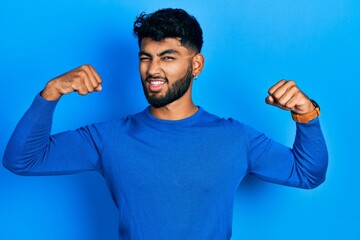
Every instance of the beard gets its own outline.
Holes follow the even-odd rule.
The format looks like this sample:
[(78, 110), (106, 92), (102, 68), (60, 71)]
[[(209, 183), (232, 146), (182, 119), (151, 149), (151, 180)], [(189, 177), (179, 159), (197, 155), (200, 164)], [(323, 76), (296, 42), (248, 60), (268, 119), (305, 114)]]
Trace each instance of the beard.
[[(160, 108), (165, 106), (177, 100), (183, 96), (188, 90), (190, 86), (192, 78), (193, 78), (192, 71), (192, 66), (189, 66), (185, 75), (181, 78), (177, 80), (170, 86), (169, 87), (164, 96), (157, 96), (157, 94), (150, 94), (149, 91), (146, 86), (146, 80), (142, 81), (142, 84), (145, 96), (148, 102), (152, 107), (156, 108)], [(165, 80), (168, 85), (169, 81), (165, 76)], [(149, 79), (152, 76), (148, 76)]]

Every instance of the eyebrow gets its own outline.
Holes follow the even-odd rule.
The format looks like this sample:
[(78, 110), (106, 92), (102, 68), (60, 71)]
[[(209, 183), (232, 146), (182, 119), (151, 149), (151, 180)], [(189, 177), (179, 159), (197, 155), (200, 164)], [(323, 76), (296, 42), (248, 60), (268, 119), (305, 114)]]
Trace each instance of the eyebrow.
[[(165, 50), (162, 52), (158, 54), (155, 54), (159, 57), (160, 57), (167, 54), (174, 54), (178, 55), (180, 53), (177, 51), (172, 49), (168, 49), (166, 50)], [(152, 55), (146, 51), (142, 50), (141, 50), (138, 55), (139, 56), (146, 55), (144, 56), (152, 57)]]

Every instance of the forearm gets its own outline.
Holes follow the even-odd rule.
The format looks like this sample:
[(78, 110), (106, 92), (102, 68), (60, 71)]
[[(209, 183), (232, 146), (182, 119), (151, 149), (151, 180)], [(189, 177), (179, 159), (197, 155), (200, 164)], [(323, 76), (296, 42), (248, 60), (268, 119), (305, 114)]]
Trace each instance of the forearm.
[(296, 123), (297, 125), (296, 137), (293, 146), (292, 151), (297, 164), (296, 165), (297, 170), (302, 172), (303, 178), (307, 181), (306, 188), (311, 188), (315, 187), (319, 185), (325, 180), (328, 163), (328, 153), (325, 141), (323, 134), (321, 130), (320, 123), (318, 117), (309, 124)]

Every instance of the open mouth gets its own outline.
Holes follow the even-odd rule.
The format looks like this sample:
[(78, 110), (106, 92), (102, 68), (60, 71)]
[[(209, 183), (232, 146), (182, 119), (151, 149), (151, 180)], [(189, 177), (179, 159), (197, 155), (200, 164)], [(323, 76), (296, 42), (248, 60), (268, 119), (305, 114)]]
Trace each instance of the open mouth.
[(163, 79), (148, 79), (146, 80), (148, 88), (151, 92), (159, 92), (163, 87), (166, 83), (167, 82)]

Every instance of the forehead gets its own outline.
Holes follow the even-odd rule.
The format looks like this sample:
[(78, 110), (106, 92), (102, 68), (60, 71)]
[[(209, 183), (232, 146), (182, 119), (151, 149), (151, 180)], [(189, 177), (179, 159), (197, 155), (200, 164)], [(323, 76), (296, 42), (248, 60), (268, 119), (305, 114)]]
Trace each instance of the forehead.
[(181, 54), (188, 54), (190, 50), (186, 47), (182, 46), (180, 40), (177, 38), (166, 38), (160, 41), (156, 41), (150, 38), (143, 38), (141, 42), (140, 49), (141, 51), (145, 51), (152, 54), (158, 54), (164, 51), (169, 50), (175, 50)]

